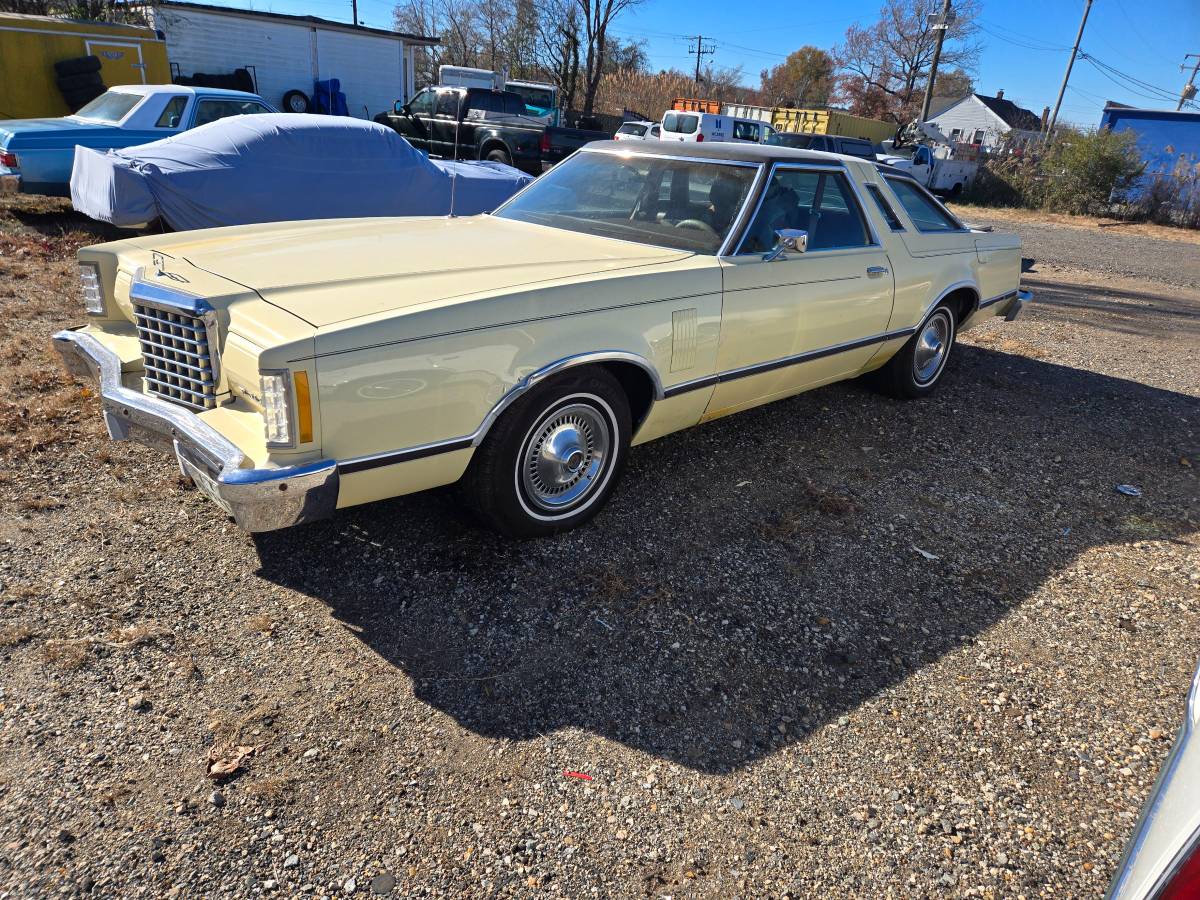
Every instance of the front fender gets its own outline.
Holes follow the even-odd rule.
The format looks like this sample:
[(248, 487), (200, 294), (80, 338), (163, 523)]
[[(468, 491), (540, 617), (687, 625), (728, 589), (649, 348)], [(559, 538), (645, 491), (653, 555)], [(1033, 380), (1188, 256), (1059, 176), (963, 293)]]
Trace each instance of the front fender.
[[(472, 446), (483, 438), (491, 424), (525, 390), (569, 366), (605, 360), (639, 366), (650, 380), (657, 398), (671, 385), (712, 373), (720, 334), (720, 273), (714, 266), (689, 260), (667, 273), (593, 279), (443, 309), (434, 317), (399, 316), (389, 321), (317, 337), (316, 366), (326, 454), (340, 461), (451, 442)], [(510, 317), (507, 324), (479, 326), (486, 304), (497, 304)], [(427, 337), (404, 339), (405, 330), (438, 329)]]

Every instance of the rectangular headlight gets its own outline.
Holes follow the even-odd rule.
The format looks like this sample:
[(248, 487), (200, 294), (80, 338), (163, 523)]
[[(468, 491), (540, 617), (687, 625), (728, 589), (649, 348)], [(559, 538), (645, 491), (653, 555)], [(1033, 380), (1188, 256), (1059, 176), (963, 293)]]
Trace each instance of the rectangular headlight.
[(287, 370), (260, 373), (260, 382), (264, 413), (266, 440), (269, 446), (291, 446), (293, 442), (289, 404), (290, 384)]
[(95, 263), (89, 262), (80, 262), (79, 267), (83, 298), (86, 311), (90, 314), (102, 316), (105, 312), (105, 305), (103, 293), (101, 286), (99, 266)]

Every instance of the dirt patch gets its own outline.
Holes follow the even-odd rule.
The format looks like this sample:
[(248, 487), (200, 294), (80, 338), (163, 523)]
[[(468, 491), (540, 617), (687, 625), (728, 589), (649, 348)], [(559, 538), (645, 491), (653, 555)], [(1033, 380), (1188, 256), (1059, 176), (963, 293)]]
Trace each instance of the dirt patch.
[[(236, 530), (197, 492), (183, 488), (167, 455), (105, 439), (95, 398), (64, 378), (44, 345), (54, 330), (82, 319), (71, 252), (80, 224), (53, 203), (40, 210), (0, 209), (0, 379), (4, 379), (0, 557), (1, 890), (20, 897), (64, 894), (398, 896), (1099, 896), (1111, 875), (1182, 714), (1200, 626), (1200, 293), (1106, 272), (1091, 240), (1064, 248), (1064, 260), (1096, 254), (1096, 268), (1040, 265), (1028, 281), (1038, 300), (1013, 324), (994, 320), (962, 336), (938, 393), (925, 402), (892, 402), (852, 382), (817, 391), (637, 447), (611, 505), (590, 527), (550, 540), (511, 544), (481, 530), (446, 491), (346, 511), (330, 521), (254, 539)], [(212, 757), (237, 763), (211, 779)]]

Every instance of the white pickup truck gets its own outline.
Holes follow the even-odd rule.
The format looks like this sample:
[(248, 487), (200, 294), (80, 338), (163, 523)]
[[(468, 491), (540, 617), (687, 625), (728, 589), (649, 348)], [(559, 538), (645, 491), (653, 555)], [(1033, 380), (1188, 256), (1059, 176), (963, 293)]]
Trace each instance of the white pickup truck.
[(978, 167), (978, 159), (960, 159), (951, 148), (935, 148), (939, 151), (946, 150), (945, 155), (926, 145), (920, 145), (913, 149), (912, 155), (880, 154), (876, 157), (879, 161), (904, 171), (932, 192), (956, 197), (973, 182)]
[(972, 183), (978, 169), (979, 150), (977, 146), (952, 141), (930, 123), (913, 121), (898, 134), (897, 141), (903, 141), (900, 147), (891, 141), (884, 142), (885, 153), (877, 155), (878, 161), (902, 170), (931, 191), (956, 197)]

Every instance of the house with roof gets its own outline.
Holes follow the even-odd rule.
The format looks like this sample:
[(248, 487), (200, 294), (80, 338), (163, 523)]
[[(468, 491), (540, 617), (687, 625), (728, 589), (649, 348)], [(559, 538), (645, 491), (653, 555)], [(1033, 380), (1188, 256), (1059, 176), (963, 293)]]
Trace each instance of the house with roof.
[(974, 93), (958, 98), (936, 98), (931, 102), (929, 121), (952, 140), (979, 145), (985, 150), (994, 151), (1002, 143), (1021, 144), (1040, 139), (1044, 117), (1049, 114), (1047, 108), (1042, 117), (1004, 98), (1004, 91), (1000, 89), (994, 97)]

